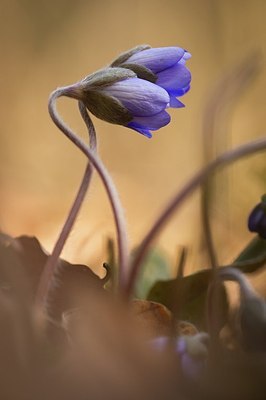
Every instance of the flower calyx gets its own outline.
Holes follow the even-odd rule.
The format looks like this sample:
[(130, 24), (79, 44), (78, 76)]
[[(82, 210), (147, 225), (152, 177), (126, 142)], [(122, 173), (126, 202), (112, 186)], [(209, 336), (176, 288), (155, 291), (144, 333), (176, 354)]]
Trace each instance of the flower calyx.
[(81, 99), (89, 111), (98, 118), (110, 123), (122, 125), (127, 125), (132, 119), (132, 115), (128, 109), (121, 103), (117, 97), (108, 94), (104, 89), (107, 89), (116, 83), (125, 80), (136, 77), (136, 74), (132, 71), (119, 68), (105, 68), (90, 75), (83, 79), (80, 84), (82, 89), (82, 97)]

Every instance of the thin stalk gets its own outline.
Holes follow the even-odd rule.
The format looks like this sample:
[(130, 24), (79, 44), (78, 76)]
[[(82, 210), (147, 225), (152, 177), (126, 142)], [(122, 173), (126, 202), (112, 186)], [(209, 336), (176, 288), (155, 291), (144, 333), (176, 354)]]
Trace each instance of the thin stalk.
[(214, 277), (218, 263), (216, 251), (215, 248), (213, 236), (211, 228), (209, 209), (210, 207), (211, 186), (208, 180), (202, 185), (201, 202), (201, 219), (202, 221), (204, 238), (207, 250), (208, 256), (212, 271)]
[(243, 157), (262, 151), (266, 149), (266, 136), (240, 146), (235, 149), (227, 151), (219, 156), (195, 174), (189, 181), (176, 195), (160, 215), (146, 235), (138, 249), (135, 257), (131, 265), (129, 277), (126, 288), (125, 296), (129, 297), (133, 291), (136, 279), (142, 263), (153, 241), (163, 227), (172, 215), (188, 196), (192, 194), (198, 187), (206, 182), (207, 178), (219, 168), (231, 163)]
[[(236, 105), (243, 92), (251, 83), (258, 74), (261, 68), (261, 55), (256, 52), (251, 54), (219, 80), (210, 97), (205, 109), (203, 121), (203, 151), (204, 161), (206, 164), (215, 158), (217, 150), (221, 147), (221, 138), (223, 141), (223, 147), (228, 141), (229, 123), (231, 119)], [(207, 179), (201, 187), (201, 214), (203, 233), (203, 239), (205, 242), (210, 265), (212, 270), (212, 281), (208, 288), (207, 297), (207, 320), (208, 330), (210, 334), (211, 340), (215, 348), (219, 341), (219, 332), (220, 328), (219, 321), (219, 301), (222, 289), (221, 284), (217, 279), (218, 268), (219, 263), (212, 231), (211, 222), (211, 212), (213, 196), (213, 183), (212, 179)], [(228, 134), (221, 134), (222, 130)]]
[(219, 293), (217, 289), (218, 288), (222, 289), (222, 283), (228, 281), (234, 281), (239, 284), (241, 301), (256, 298), (257, 295), (251, 284), (243, 273), (237, 269), (233, 267), (221, 267), (216, 273), (215, 279), (210, 282), (207, 293), (207, 298), (206, 302), (207, 306), (207, 329), (210, 335), (211, 340), (214, 351), (218, 349), (219, 343), (219, 332), (221, 328), (221, 322), (219, 325), (219, 313), (222, 307), (219, 303)]
[[(92, 175), (93, 169), (89, 161), (86, 167), (82, 180), (74, 201), (61, 231), (51, 254), (47, 260), (42, 273), (36, 295), (36, 303), (40, 305), (47, 302), (49, 297), (49, 292), (53, 285), (53, 277), (55, 273), (58, 260), (68, 237), (72, 229), (86, 194), (88, 190)], [(79, 101), (79, 107), (81, 115), (86, 125), (88, 130), (90, 147), (92, 151), (96, 152), (97, 146), (96, 132), (93, 124), (88, 114), (84, 105)]]
[[(203, 121), (203, 157), (206, 164), (215, 158), (216, 148), (219, 147), (218, 136), (224, 140), (228, 140), (228, 135), (218, 135), (216, 125), (219, 120), (218, 126), (225, 128), (225, 121), (230, 121), (230, 118), (237, 102), (244, 91), (258, 75), (261, 69), (261, 62), (262, 64), (261, 54), (256, 51), (251, 53), (235, 67), (229, 70), (227, 74), (220, 79), (211, 94), (205, 109)], [(213, 192), (213, 185), (212, 181), (208, 179), (202, 187), (201, 194), (201, 214), (204, 238), (211, 267), (215, 276), (215, 270), (219, 263), (218, 263), (211, 226), (210, 215), (211, 203)], [(230, 129), (224, 129), (225, 132)]]
[(122, 206), (115, 186), (107, 170), (98, 155), (77, 136), (64, 122), (59, 115), (56, 108), (56, 100), (61, 96), (71, 97), (79, 100), (80, 96), (79, 85), (77, 84), (55, 90), (50, 96), (48, 106), (49, 113), (54, 123), (65, 135), (73, 143), (85, 154), (100, 176), (107, 193), (110, 202), (114, 217), (117, 235), (119, 267), (119, 285), (123, 288), (126, 283), (126, 274), (128, 266), (129, 253), (128, 248), (128, 240), (125, 220)]
[(230, 267), (226, 267), (218, 271), (217, 278), (223, 281), (233, 281), (238, 282), (240, 289), (241, 298), (249, 299), (257, 296), (255, 291), (245, 275), (241, 272), (235, 268)]

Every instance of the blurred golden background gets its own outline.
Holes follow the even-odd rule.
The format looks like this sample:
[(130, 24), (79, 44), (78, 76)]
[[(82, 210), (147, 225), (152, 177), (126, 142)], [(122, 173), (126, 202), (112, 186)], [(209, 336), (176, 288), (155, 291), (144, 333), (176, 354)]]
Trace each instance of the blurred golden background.
[[(83, 155), (58, 131), (49, 118), (47, 110), (47, 100), (50, 92), (57, 87), (73, 83), (107, 64), (120, 53), (138, 44), (147, 43), (154, 47), (178, 45), (190, 51), (193, 57), (187, 64), (192, 72), (192, 90), (182, 98), (187, 108), (170, 111), (172, 118), (171, 124), (157, 132), (150, 140), (129, 129), (108, 124), (93, 118), (97, 130), (100, 154), (116, 183), (125, 209), (132, 247), (136, 245), (164, 205), (203, 163), (202, 142), (203, 113), (210, 94), (219, 79), (242, 60), (257, 51), (264, 57), (266, 52), (266, 2), (262, 0), (137, 0), (133, 1), (125, 0), (0, 0), (1, 17), (0, 32), (1, 54), (1, 137), (0, 180), (1, 196), (0, 217), (1, 229), (11, 235), (29, 234), (37, 236), (46, 249), (51, 250), (69, 209), (82, 176), (86, 161)], [(265, 155), (261, 154), (250, 158), (216, 175), (215, 196), (216, 201), (213, 205), (213, 224), (220, 262), (231, 260), (251, 236), (246, 229), (246, 217), (265, 189)], [(88, 263), (94, 269), (102, 264), (106, 238), (115, 234), (112, 214), (99, 178), (95, 175), (80, 215), (63, 253), (69, 261)], [(219, 127), (219, 135), (226, 135), (227, 141), (220, 137), (222, 150), (265, 134), (265, 93), (266, 82), (265, 67), (262, 63), (261, 72), (242, 94), (232, 111)], [(202, 231), (200, 221), (199, 194), (190, 198), (163, 232), (158, 241), (159, 246), (174, 260), (178, 245), (188, 246), (190, 253), (189, 266), (191, 270), (201, 267), (199, 255), (202, 251)], [(60, 100), (59, 108), (66, 122), (85, 138), (86, 133), (73, 100)]]

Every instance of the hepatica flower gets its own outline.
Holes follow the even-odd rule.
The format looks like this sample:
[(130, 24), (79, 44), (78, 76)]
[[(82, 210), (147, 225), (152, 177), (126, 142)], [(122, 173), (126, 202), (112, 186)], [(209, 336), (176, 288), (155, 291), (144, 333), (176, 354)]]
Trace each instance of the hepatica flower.
[(176, 47), (153, 48), (143, 45), (128, 51), (117, 58), (110, 66), (87, 77), (80, 83), (78, 90), (78, 98), (82, 100), (90, 112), (99, 118), (111, 123), (119, 124), (133, 129), (147, 137), (152, 137), (151, 131), (157, 130), (166, 125), (170, 122), (170, 117), (166, 110), (169, 107), (181, 107), (185, 106), (176, 98), (185, 94), (190, 89), (191, 74), (185, 65), (186, 60), (190, 58), (190, 54), (182, 48)]
[(256, 205), (252, 211), (249, 217), (248, 222), (248, 227), (251, 232), (257, 232), (260, 237), (264, 239), (266, 239), (266, 194), (264, 194), (261, 199), (261, 202)]
[(128, 69), (120, 68), (106, 68), (87, 77), (77, 86), (80, 99), (84, 102), (89, 111), (99, 118), (111, 123), (123, 125), (133, 129), (148, 137), (152, 136), (150, 131), (156, 130), (166, 125), (170, 122), (170, 117), (166, 110), (169, 105), (170, 100), (169, 95), (165, 89), (146, 80), (138, 78), (134, 72)]
[[(181, 368), (183, 373), (186, 377), (194, 380), (198, 378), (203, 371), (205, 367), (208, 354), (209, 335), (204, 332), (200, 332), (195, 335), (191, 336), (181, 336), (177, 338), (174, 346), (174, 350), (179, 357)], [(157, 337), (150, 342), (153, 348), (159, 351), (163, 351), (166, 350), (169, 343), (169, 338), (161, 336), (162, 337)]]
[(168, 93), (170, 97), (170, 106), (175, 108), (184, 107), (184, 104), (176, 98), (185, 94), (190, 89), (191, 75), (190, 71), (186, 67), (186, 62), (192, 55), (180, 47), (173, 47), (151, 48), (145, 44), (128, 51), (117, 58), (111, 65), (115, 67), (122, 67), (130, 69), (135, 72), (139, 78), (146, 79), (165, 89)]

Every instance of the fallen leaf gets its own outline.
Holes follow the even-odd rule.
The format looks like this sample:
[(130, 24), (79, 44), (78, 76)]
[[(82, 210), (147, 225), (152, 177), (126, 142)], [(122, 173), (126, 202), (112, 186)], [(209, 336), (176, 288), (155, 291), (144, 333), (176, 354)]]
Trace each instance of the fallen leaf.
[[(29, 301), (33, 302), (42, 272), (49, 255), (43, 249), (38, 240), (34, 237), (22, 236), (15, 238), (9, 236), (2, 233), (0, 235), (0, 288), (11, 293), (23, 289)], [(103, 289), (106, 279), (100, 279), (91, 269), (84, 265), (78, 264), (72, 264), (60, 258), (57, 263), (57, 272), (55, 282), (51, 294), (49, 305), (49, 311), (52, 317), (58, 319), (64, 311), (75, 306), (75, 300), (79, 297), (85, 296), (88, 291), (98, 289)]]

